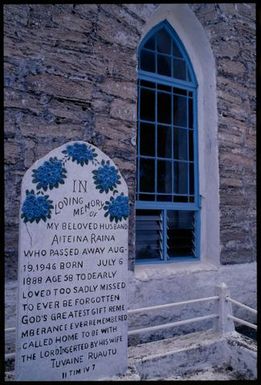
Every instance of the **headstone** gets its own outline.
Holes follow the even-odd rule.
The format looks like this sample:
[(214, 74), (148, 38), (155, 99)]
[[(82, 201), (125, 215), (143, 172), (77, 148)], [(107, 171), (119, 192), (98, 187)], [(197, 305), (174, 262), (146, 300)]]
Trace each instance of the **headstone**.
[(125, 373), (127, 366), (127, 290), (128, 240), (128, 217), (129, 211), (127, 185), (112, 160), (96, 147), (86, 142), (74, 141), (57, 148), (35, 163), (26, 173), (22, 181), (19, 235), (18, 312), (16, 362), (16, 380), (50, 380), (54, 381), (87, 380), (100, 379)]

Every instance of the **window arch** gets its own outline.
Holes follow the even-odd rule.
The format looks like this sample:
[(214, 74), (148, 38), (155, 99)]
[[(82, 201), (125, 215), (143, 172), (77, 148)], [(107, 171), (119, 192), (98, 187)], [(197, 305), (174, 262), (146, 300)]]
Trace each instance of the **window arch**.
[(138, 52), (138, 108), (137, 131), (137, 167), (136, 202), (136, 262), (168, 262), (199, 258), (199, 231), (200, 221), (197, 144), (197, 82), (190, 60), (182, 43), (174, 30), (166, 20), (153, 27), (141, 42)]

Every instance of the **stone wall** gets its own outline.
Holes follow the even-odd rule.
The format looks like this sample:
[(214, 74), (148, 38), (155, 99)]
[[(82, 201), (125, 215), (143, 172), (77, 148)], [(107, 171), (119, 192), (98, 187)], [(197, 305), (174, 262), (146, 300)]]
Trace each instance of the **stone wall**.
[[(69, 140), (85, 140), (97, 146), (114, 160), (128, 184), (131, 204), (129, 247), (130, 251), (130, 269), (133, 269), (134, 253), (134, 221), (136, 98), (136, 53), (143, 27), (158, 5), (154, 4), (91, 4), (19, 5), (4, 5), (4, 71), (5, 93), (4, 97), (5, 117), (5, 230), (6, 279), (16, 279), (16, 266), (18, 243), (18, 217), (21, 180), (26, 170), (40, 157)], [(212, 46), (217, 65), (218, 133), (220, 174), (221, 264), (252, 262), (255, 258), (255, 60), (255, 4), (194, 4), (190, 5), (204, 28)]]
[(255, 145), (256, 102), (255, 95), (256, 86), (255, 29), (255, 4), (229, 3), (231, 4), (194, 4), (190, 6), (204, 27), (210, 41), (216, 61), (217, 71), (218, 131), (220, 179), (220, 214), (221, 260), (222, 264), (231, 263), (238, 263), (254, 261), (256, 254), (255, 244), (256, 218), (255, 155)]

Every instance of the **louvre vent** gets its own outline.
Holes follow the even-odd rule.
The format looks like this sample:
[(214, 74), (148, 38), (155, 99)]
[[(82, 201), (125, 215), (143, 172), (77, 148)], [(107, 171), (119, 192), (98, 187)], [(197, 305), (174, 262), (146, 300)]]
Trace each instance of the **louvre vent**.
[(163, 259), (163, 225), (162, 214), (160, 210), (136, 210), (136, 259)]

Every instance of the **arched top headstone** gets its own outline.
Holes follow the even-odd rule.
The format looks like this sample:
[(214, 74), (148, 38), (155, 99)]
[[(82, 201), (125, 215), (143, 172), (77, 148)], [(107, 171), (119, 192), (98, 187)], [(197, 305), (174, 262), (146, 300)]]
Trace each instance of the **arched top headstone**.
[(127, 185), (113, 161), (94, 145), (81, 141), (72, 141), (52, 151), (34, 164), (25, 174), (22, 183), (20, 213), (19, 240), (19, 268), (18, 279), (19, 287), (16, 366), (16, 380), (71, 380), (98, 379), (124, 373), (127, 367), (127, 299), (126, 288), (128, 257), (128, 220), (129, 210)]

